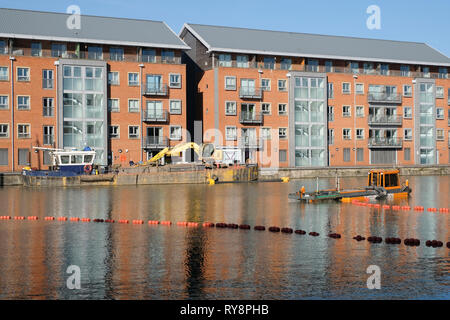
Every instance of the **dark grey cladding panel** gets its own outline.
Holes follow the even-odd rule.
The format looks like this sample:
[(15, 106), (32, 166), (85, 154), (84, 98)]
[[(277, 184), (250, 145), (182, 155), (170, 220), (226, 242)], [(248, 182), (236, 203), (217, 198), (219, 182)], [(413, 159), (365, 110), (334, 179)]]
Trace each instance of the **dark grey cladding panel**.
[(348, 37), (288, 32), (273, 31), (217, 26), (193, 24), (185, 24), (196, 33), (212, 51), (230, 51), (265, 54), (304, 56), (373, 61), (400, 62), (421, 62), (431, 64), (450, 65), (450, 59), (446, 56), (424, 43)]

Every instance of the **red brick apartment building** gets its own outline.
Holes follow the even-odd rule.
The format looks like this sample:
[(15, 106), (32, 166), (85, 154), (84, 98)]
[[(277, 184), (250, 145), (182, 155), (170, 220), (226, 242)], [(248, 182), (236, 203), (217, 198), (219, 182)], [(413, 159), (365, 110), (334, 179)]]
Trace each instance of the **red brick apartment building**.
[(167, 146), (175, 145), (186, 139), (186, 66), (180, 62), (182, 51), (190, 48), (163, 22), (90, 16), (82, 15), (80, 19), (80, 29), (68, 29), (67, 24), (68, 14), (5, 9), (0, 9), (0, 171), (18, 171), (25, 166), (46, 169), (50, 163), (48, 152), (37, 151), (32, 147), (65, 148), (81, 148), (88, 146), (96, 149), (98, 165), (119, 164), (128, 165), (129, 161), (137, 162), (143, 160)]
[(197, 91), (188, 102), (192, 108), (197, 110), (196, 119), (202, 127), (205, 142), (211, 141), (225, 150), (229, 157), (242, 161), (256, 162), (263, 166), (298, 167), (337, 166), (361, 166), (387, 164), (400, 165), (419, 165), (448, 164), (450, 160), (450, 82), (449, 78), (450, 58), (423, 43), (393, 41), (258, 30), (191, 24), (185, 24), (178, 36), (192, 49), (186, 52), (188, 70), (194, 70), (196, 75), (192, 80)]

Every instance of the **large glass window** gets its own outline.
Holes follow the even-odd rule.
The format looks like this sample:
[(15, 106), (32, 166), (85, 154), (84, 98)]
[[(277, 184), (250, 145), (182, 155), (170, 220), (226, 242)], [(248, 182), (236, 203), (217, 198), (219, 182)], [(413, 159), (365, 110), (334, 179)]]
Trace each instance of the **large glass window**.
[(275, 58), (273, 57), (264, 57), (263, 62), (264, 60), (264, 69), (275, 69)]
[(236, 57), (237, 67), (240, 68), (247, 68), (249, 67), (248, 56), (246, 55), (237, 55)]
[(67, 49), (66, 44), (54, 43), (53, 43), (51, 47), (51, 56), (54, 57), (60, 57), (65, 58), (67, 55)]
[(110, 50), (110, 60), (117, 61), (123, 61), (124, 59), (124, 49), (122, 48), (117, 48), (111, 47)]
[(142, 52), (142, 62), (155, 63), (156, 61), (156, 51), (153, 49), (143, 49)]
[(31, 56), (38, 56), (36, 57), (42, 56), (42, 46), (40, 42), (32, 42), (31, 45)]
[(232, 66), (231, 55), (229, 54), (219, 54), (219, 66), (224, 67), (230, 67)]
[(90, 59), (101, 60), (103, 57), (103, 52), (102, 47), (96, 46), (88, 46), (88, 59)]

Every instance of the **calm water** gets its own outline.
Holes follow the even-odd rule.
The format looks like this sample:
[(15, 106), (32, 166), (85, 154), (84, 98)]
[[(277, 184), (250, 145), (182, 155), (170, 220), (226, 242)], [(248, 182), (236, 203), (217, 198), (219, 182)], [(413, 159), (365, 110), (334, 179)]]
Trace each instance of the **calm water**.
[[(302, 299), (450, 299), (450, 250), (446, 248), (429, 248), (424, 245), (425, 240), (449, 241), (450, 214), (421, 212), (393, 212), (332, 202), (312, 205), (288, 201), (286, 195), (305, 185), (307, 190), (316, 189), (316, 180), (294, 180), (287, 184), (272, 183), (228, 184), (211, 186), (197, 185), (68, 188), (64, 189), (27, 189), (11, 187), (0, 189), (1, 215), (40, 216), (39, 221), (0, 221), (0, 299)], [(319, 237), (241, 230), (114, 224), (44, 221), (44, 216), (56, 216), (101, 218), (212, 222), (288, 227), (319, 232)], [(409, 182), (413, 189), (412, 198), (397, 203), (429, 207), (450, 207), (450, 177), (412, 177)], [(403, 245), (370, 244), (366, 241), (357, 242), (351, 238), (356, 235), (406, 238), (411, 237), (423, 240), (420, 247), (408, 247)], [(69, 290), (66, 286), (68, 265), (78, 265), (81, 270), (81, 290)], [(381, 270), (381, 290), (369, 290), (366, 286), (368, 265), (378, 265)], [(343, 186), (364, 185), (364, 179), (353, 178), (340, 181)], [(319, 187), (334, 187), (335, 179), (322, 179)], [(343, 234), (339, 241), (325, 237), (330, 231)]]

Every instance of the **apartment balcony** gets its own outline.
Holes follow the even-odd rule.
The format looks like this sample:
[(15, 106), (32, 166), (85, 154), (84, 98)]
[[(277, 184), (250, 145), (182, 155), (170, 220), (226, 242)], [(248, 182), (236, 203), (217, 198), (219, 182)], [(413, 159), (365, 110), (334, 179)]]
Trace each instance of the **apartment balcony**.
[(142, 94), (148, 96), (168, 96), (169, 91), (168, 86), (167, 84), (156, 85), (152, 84), (144, 83), (142, 87)]
[(239, 92), (239, 97), (242, 99), (262, 99), (262, 91), (260, 88), (248, 87), (240, 87)]
[(169, 113), (167, 110), (163, 110), (145, 109), (143, 113), (143, 120), (144, 122), (163, 123), (167, 123), (169, 120)]
[(380, 148), (384, 149), (388, 148), (389, 149), (401, 149), (403, 145), (403, 140), (400, 138), (369, 138), (369, 148), (376, 149), (380, 149)]
[(373, 125), (394, 126), (401, 126), (402, 124), (403, 119), (401, 115), (369, 115), (368, 122), (368, 124), (373, 126)]
[(158, 149), (165, 148), (169, 146), (169, 142), (167, 137), (159, 136), (146, 136), (145, 139), (144, 144), (144, 148), (151, 149)]
[(239, 148), (246, 149), (262, 149), (264, 145), (264, 140), (260, 138), (240, 137), (238, 141), (238, 144)]
[(263, 124), (263, 115), (262, 113), (258, 113), (252, 112), (242, 111), (240, 114), (239, 119), (241, 124), (254, 124), (259, 125)]
[(382, 92), (378, 93), (379, 92), (373, 93), (375, 92), (369, 92), (368, 95), (368, 102), (371, 103), (390, 103), (401, 104), (402, 102), (402, 95), (397, 93), (386, 93)]

